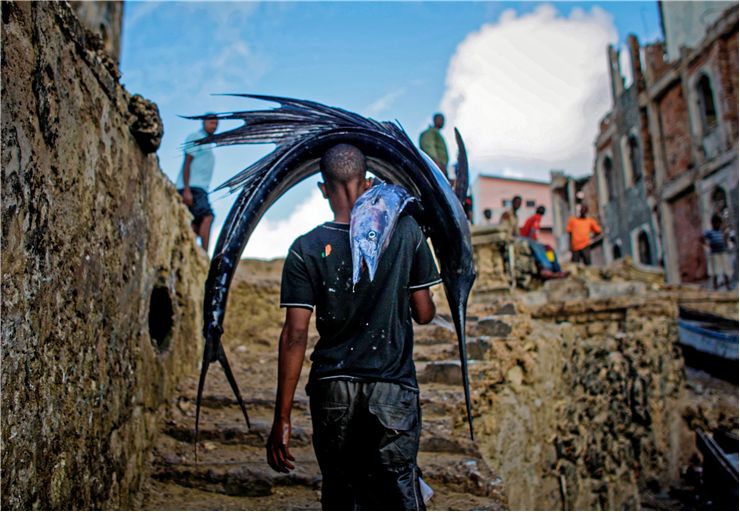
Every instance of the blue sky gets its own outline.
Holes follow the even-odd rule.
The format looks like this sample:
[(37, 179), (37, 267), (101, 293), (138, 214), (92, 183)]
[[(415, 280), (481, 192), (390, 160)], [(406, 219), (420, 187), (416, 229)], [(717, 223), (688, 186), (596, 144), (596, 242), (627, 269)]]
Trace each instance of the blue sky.
[[(181, 142), (199, 125), (178, 116), (272, 106), (243, 99), (211, 96), (215, 93), (246, 92), (292, 96), (325, 102), (380, 119), (397, 119), (415, 140), (433, 112), (442, 110), (470, 142), (472, 171), (545, 179), (550, 168), (563, 168), (576, 175), (590, 172), (590, 153), (600, 117), (608, 110), (606, 43), (622, 46), (629, 32), (637, 35), (643, 43), (661, 38), (657, 2), (571, 2), (555, 3), (495, 2), (128, 2), (125, 6), (121, 64), (122, 81), (130, 92), (140, 94), (158, 103), (166, 131), (158, 154), (163, 171), (174, 181), (182, 164)], [(310, 180), (287, 194), (266, 216), (263, 228), (244, 254), (266, 257), (278, 256), (306, 225), (329, 214), (315, 194), (315, 180)], [(239, 147), (217, 148), (214, 187), (271, 149), (267, 147)], [(219, 192), (210, 195), (216, 214), (215, 237), (235, 197)], [(533, 108), (543, 91), (553, 91), (552, 110)], [(570, 134), (538, 145), (549, 134)], [(449, 148), (455, 154), (451, 131), (445, 132)], [(566, 68), (575, 61), (575, 71)], [(545, 124), (547, 132), (536, 131)]]

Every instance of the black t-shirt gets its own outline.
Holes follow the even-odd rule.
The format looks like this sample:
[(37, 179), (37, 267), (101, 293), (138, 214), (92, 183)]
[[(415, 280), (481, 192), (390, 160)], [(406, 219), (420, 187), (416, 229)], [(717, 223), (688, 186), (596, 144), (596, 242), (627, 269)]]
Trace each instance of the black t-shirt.
[(281, 289), (281, 307), (301, 307), (316, 310), (316, 324), (320, 338), (311, 356), (312, 366), (309, 382), (327, 379), (338, 379), (368, 381), (386, 381), (416, 387), (416, 378), (413, 360), (413, 331), (409, 295), (412, 290), (426, 288), (441, 282), (432, 254), (416, 221), (410, 216), (403, 216), (399, 220), (389, 245), (381, 258), (374, 280), (370, 282), (366, 268), (353, 291), (352, 278), (352, 262), (349, 237), (349, 225), (329, 222), (296, 239), (290, 249), (284, 265)]

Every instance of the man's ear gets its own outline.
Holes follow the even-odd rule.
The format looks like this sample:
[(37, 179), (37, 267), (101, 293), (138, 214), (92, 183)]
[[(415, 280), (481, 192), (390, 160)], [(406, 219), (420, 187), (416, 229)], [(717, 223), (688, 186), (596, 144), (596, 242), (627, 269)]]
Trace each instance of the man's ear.
[(326, 188), (326, 184), (323, 182), (318, 182), (317, 185), (321, 192), (324, 199), (328, 199), (327, 189)]
[(365, 178), (364, 181), (363, 188), (363, 192), (367, 190), (372, 187), (373, 183), (373, 178)]

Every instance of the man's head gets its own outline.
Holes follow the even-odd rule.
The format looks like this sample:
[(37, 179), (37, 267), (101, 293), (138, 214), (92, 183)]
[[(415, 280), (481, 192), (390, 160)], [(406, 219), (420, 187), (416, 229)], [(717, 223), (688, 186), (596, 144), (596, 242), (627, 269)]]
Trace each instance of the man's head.
[(210, 135), (214, 133), (218, 126), (218, 119), (216, 115), (212, 113), (208, 113), (203, 120), (203, 128), (206, 133)]
[(514, 211), (518, 210), (521, 206), (522, 202), (522, 197), (517, 195), (513, 197), (512, 202), (512, 207)]
[(544, 215), (546, 211), (546, 207), (542, 205), (539, 205), (536, 210), (536, 214), (543, 215)]
[(441, 129), (443, 128), (445, 120), (444, 116), (440, 113), (436, 113), (433, 117), (433, 123), (436, 128)]
[(331, 147), (322, 157), (320, 163), (321, 174), (324, 181), (319, 186), (325, 198), (329, 199), (332, 209), (336, 207), (351, 207), (359, 196), (369, 187), (369, 180), (365, 179), (366, 169), (366, 157), (357, 147), (342, 143)]
[(489, 208), (487, 208), (483, 210), (483, 214), (485, 218), (485, 219), (490, 221), (492, 218), (492, 210)]
[(582, 204), (580, 208), (580, 216), (581, 218), (585, 218), (587, 216), (588, 212), (588, 207), (586, 204)]
[(714, 230), (718, 230), (721, 228), (722, 224), (722, 217), (718, 214), (715, 213), (712, 217), (711, 219), (711, 223), (712, 227)]

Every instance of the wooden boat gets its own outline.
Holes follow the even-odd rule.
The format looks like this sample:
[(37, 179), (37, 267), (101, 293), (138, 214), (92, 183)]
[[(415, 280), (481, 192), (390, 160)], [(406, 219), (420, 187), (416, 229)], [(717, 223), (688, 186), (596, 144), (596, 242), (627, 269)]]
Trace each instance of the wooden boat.
[(700, 429), (696, 429), (696, 444), (703, 457), (702, 493), (704, 501), (714, 509), (725, 510), (738, 510), (738, 438), (735, 434), (721, 431), (717, 431), (712, 435)]
[(738, 321), (708, 313), (681, 307), (679, 314), (678, 327), (679, 343), (707, 355), (717, 357), (725, 360), (738, 362)]

